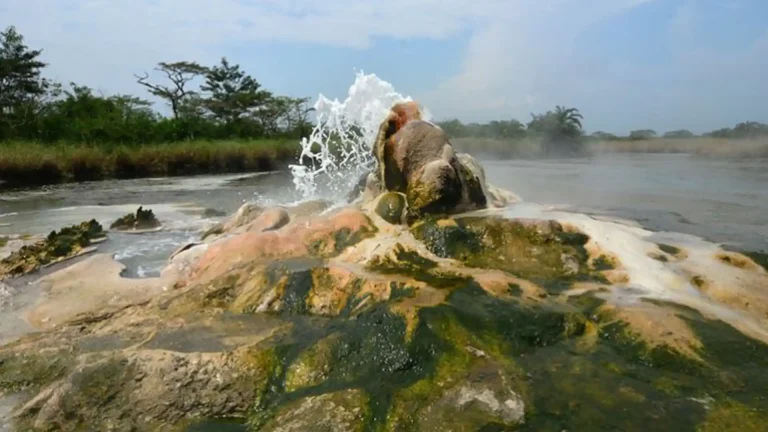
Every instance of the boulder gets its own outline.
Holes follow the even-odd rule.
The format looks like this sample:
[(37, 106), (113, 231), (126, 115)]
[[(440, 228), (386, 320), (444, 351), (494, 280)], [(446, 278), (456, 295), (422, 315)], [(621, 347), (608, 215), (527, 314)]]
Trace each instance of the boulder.
[(361, 197), (365, 203), (385, 191), (405, 194), (409, 210), (406, 222), (411, 223), (429, 214), (453, 214), (485, 208), (490, 205), (500, 207), (516, 201), (515, 197), (487, 184), (482, 167), (469, 155), (456, 153), (444, 131), (436, 125), (422, 119), (417, 104), (410, 102), (395, 105), (386, 119), (381, 123), (373, 151), (378, 166), (373, 172), (362, 175), (346, 199), (351, 202)]
[(162, 225), (156, 217), (151, 209), (144, 210), (142, 206), (140, 206), (135, 213), (131, 213), (117, 220), (110, 225), (110, 230), (125, 231), (143, 231), (154, 230), (158, 228)]

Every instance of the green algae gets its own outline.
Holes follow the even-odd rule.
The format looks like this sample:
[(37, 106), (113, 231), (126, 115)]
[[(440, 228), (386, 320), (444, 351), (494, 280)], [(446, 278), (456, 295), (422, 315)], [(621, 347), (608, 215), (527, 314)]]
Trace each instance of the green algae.
[(293, 392), (304, 388), (316, 386), (322, 383), (328, 376), (333, 365), (334, 356), (334, 346), (339, 342), (339, 335), (335, 333), (320, 340), (309, 348), (303, 351), (299, 356), (287, 369), (284, 387), (286, 392)]
[(38, 353), (32, 354), (7, 352), (0, 355), (0, 389), (7, 392), (13, 393), (31, 389), (39, 389), (64, 377), (72, 367), (74, 362), (72, 356), (63, 352), (58, 353), (52, 352)]
[(310, 430), (314, 432), (362, 432), (366, 430), (366, 425), (370, 416), (368, 408), (370, 401), (365, 391), (358, 389), (346, 389), (338, 391), (299, 399), (286, 404), (278, 409), (273, 419), (258, 429), (262, 431)]
[(592, 264), (594, 271), (603, 271), (616, 269), (617, 267), (615, 260), (605, 255), (601, 255), (594, 259)]
[(390, 224), (401, 224), (404, 219), (404, 215), (406, 208), (406, 199), (403, 194), (394, 192), (388, 192), (379, 197), (374, 211), (383, 219)]
[(6, 236), (0, 236), (0, 247), (3, 247), (7, 245), (10, 239)]
[(681, 249), (677, 247), (670, 245), (661, 243), (657, 244), (657, 245), (660, 250), (670, 255), (677, 256), (680, 252), (681, 254)]
[(284, 287), (282, 299), (282, 307), (281, 312), (285, 314), (306, 314), (308, 309), (307, 304), (307, 300), (309, 293), (312, 288), (312, 273), (309, 269), (304, 271), (292, 272), (288, 274), (288, 278)]
[(523, 293), (521, 286), (518, 284), (511, 283), (509, 284), (508, 285), (508, 293), (513, 296), (518, 297), (520, 297)]
[(16, 276), (34, 271), (46, 265), (74, 256), (92, 243), (105, 237), (103, 229), (95, 219), (76, 225), (69, 226), (57, 231), (52, 231), (45, 239), (33, 244), (24, 246), (7, 257), (0, 262), (0, 277), (7, 275)]
[(696, 432), (730, 432), (734, 431), (745, 432), (756, 432), (768, 430), (768, 411), (761, 409), (756, 409), (734, 401), (728, 400), (717, 403), (709, 410), (705, 422), (697, 428)]
[[(441, 180), (425, 181), (421, 179), (408, 183), (407, 188), (405, 192), (409, 210), (407, 214), (407, 223), (410, 224), (429, 215), (442, 215), (450, 213), (460, 201), (461, 197), (461, 184), (458, 180), (453, 172), (445, 170), (441, 174)], [(439, 183), (442, 187), (440, 188), (436, 187)], [(447, 164), (445, 168), (450, 168)]]
[(494, 217), (464, 217), (448, 223), (435, 220), (427, 220), (412, 227), (411, 231), (415, 237), (423, 242), (432, 253), (444, 258), (454, 258), (474, 267), (497, 269), (507, 271), (523, 278), (532, 279), (568, 279), (578, 275), (586, 275), (589, 271), (586, 264), (588, 257), (584, 246), (589, 239), (585, 234), (565, 232), (557, 222), (547, 222), (539, 224)]
[(476, 403), (461, 404), (456, 396), (464, 392), (464, 396), (472, 393), (473, 386), (481, 391), (487, 399), (516, 400), (525, 392), (521, 371), (506, 354), (507, 350), (502, 340), (487, 334), (479, 335), (472, 333), (462, 326), (451, 313), (426, 313), (420, 317), (434, 332), (440, 343), (440, 350), (435, 353), (437, 358), (435, 366), (419, 380), (398, 390), (393, 397), (393, 402), (384, 429), (388, 431), (403, 430), (438, 430), (450, 424), (452, 430), (476, 430), (493, 423), (509, 426), (516, 425), (519, 419), (499, 418), (499, 413), (489, 412)]
[(337, 256), (346, 249), (364, 240), (373, 236), (377, 231), (376, 227), (369, 222), (369, 223), (357, 230), (352, 230), (346, 226), (333, 232), (327, 237), (318, 238), (310, 241), (307, 245), (310, 255), (319, 258), (331, 258)]
[(471, 278), (440, 268), (436, 262), (427, 258), (423, 257), (416, 252), (405, 248), (402, 244), (398, 243), (393, 249), (394, 257), (389, 255), (375, 257), (367, 266), (368, 270), (383, 274), (391, 274), (402, 275), (411, 277), (415, 280), (423, 282), (435, 288), (453, 288), (465, 285)]

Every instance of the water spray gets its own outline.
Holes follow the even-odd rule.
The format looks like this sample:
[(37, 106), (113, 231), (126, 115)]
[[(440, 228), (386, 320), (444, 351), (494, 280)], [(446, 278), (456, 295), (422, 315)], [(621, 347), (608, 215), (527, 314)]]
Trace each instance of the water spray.
[[(326, 187), (337, 197), (342, 196), (349, 191), (360, 177), (374, 168), (375, 162), (372, 149), (380, 124), (388, 114), (391, 107), (397, 103), (413, 101), (410, 97), (404, 96), (394, 90), (393, 85), (379, 78), (374, 74), (366, 74), (359, 70), (353, 84), (349, 89), (347, 98), (341, 103), (338, 99), (330, 100), (321, 94), (315, 104), (316, 124), (310, 136), (301, 140), (301, 153), (297, 164), (290, 166), (294, 184), (302, 199), (317, 198), (319, 185)], [(428, 115), (422, 108), (422, 117), (428, 120)]]

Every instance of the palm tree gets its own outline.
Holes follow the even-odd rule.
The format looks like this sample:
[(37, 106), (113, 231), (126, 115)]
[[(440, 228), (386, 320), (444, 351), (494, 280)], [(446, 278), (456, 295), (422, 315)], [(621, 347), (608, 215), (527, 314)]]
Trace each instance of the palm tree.
[(570, 137), (575, 137), (581, 135), (582, 129), (582, 123), (583, 117), (576, 108), (567, 108), (558, 105), (555, 110), (555, 114), (560, 131), (561, 134)]
[(580, 139), (582, 136), (582, 123), (583, 117), (576, 108), (568, 108), (557, 105), (554, 111), (547, 111), (546, 113), (538, 115), (532, 114), (532, 119), (528, 124), (528, 130), (536, 136), (542, 137), (545, 152), (549, 154), (576, 154), (582, 151), (582, 144)]

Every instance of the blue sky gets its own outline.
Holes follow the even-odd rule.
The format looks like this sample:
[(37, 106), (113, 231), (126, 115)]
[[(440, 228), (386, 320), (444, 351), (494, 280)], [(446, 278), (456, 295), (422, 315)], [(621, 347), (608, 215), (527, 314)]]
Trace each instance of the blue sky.
[(48, 74), (56, 79), (89, 85), (107, 93), (142, 93), (132, 74), (150, 70), (159, 61), (193, 60), (212, 65), (223, 55), (242, 66), (267, 87), (280, 94), (316, 97), (319, 93), (343, 99), (357, 68), (392, 82), (397, 90), (422, 102), (439, 119), (456, 117), (468, 122), (515, 118), (527, 122), (531, 112), (540, 112), (558, 104), (576, 107), (583, 111), (586, 129), (622, 133), (643, 127), (663, 131), (682, 127), (701, 132), (747, 120), (768, 121), (768, 0), (468, 0), (159, 0), (1, 0), (0, 26), (16, 25), (32, 47), (44, 48), (44, 59), (51, 63)]

